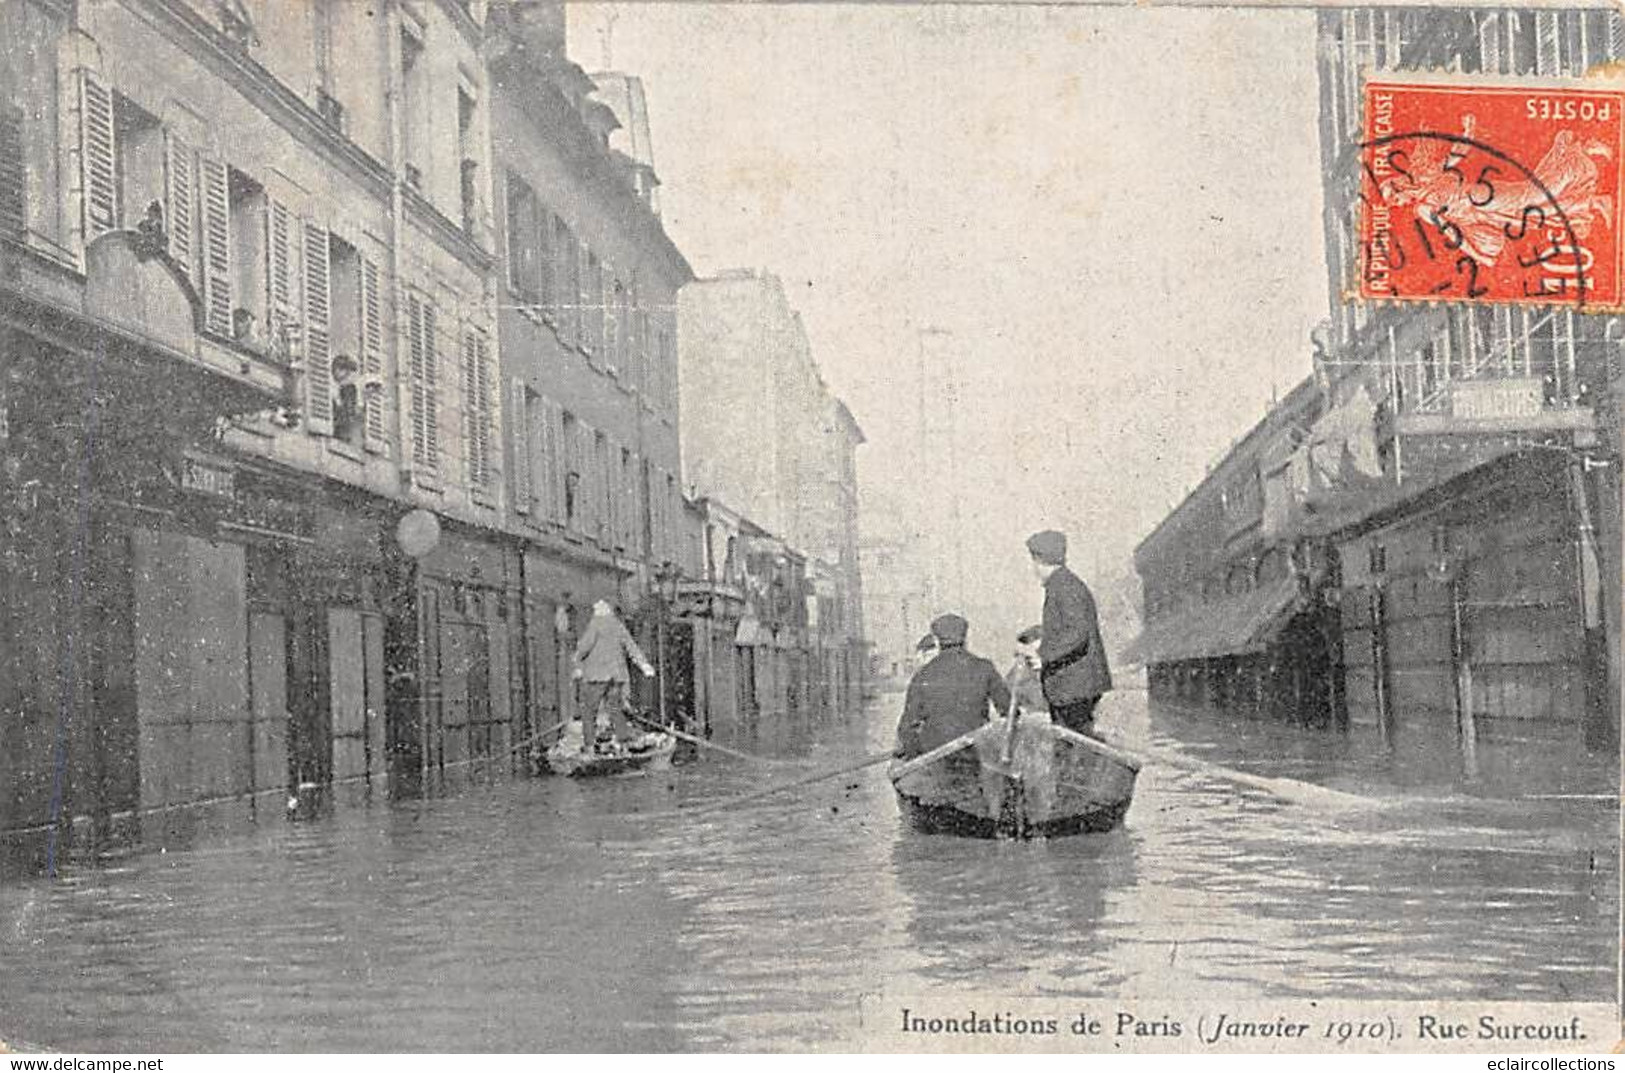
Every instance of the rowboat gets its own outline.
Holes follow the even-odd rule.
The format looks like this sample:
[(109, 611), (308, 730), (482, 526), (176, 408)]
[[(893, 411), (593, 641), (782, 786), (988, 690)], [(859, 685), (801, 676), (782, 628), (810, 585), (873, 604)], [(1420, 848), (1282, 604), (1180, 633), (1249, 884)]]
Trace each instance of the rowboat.
[(905, 816), (916, 830), (983, 838), (1046, 838), (1111, 830), (1121, 823), (1130, 805), (1140, 763), (1137, 757), (1052, 722), (1047, 713), (1025, 713), (996, 720), (915, 758), (895, 761), (887, 769)]
[(553, 773), (573, 777), (593, 777), (640, 774), (645, 772), (667, 770), (670, 766), (678, 740), (670, 734), (657, 732), (643, 735), (642, 739), (629, 745), (617, 744), (592, 753), (581, 752), (582, 730), (580, 721), (573, 721), (545, 754), (548, 766)]

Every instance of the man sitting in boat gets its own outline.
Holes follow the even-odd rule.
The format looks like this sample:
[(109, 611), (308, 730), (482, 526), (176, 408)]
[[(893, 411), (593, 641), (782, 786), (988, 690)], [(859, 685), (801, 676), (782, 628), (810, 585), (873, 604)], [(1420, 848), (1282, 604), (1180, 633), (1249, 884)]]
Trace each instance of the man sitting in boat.
[(631, 730), (623, 711), (626, 691), (630, 681), (627, 662), (630, 658), (646, 677), (652, 677), (655, 671), (607, 600), (597, 600), (593, 608), (593, 615), (576, 646), (574, 678), (585, 682), (581, 706), (582, 752), (597, 751), (597, 716), (606, 713), (616, 741), (624, 745), (642, 742), (644, 737)]
[(1077, 732), (1092, 734), (1094, 712), (1100, 697), (1112, 687), (1110, 673), (1099, 629), (1096, 603), (1086, 584), (1066, 566), (1067, 541), (1064, 533), (1050, 530), (1032, 535), (1026, 542), (1035, 570), (1045, 589), (1039, 652), (1041, 682), (1054, 722)]
[(945, 614), (932, 622), (931, 629), (941, 648), (939, 654), (915, 674), (908, 687), (903, 715), (898, 725), (896, 756), (903, 759), (914, 758), (973, 730), (987, 722), (991, 714), (1004, 715), (1010, 707), (1010, 691), (992, 663), (965, 650), (968, 623), (961, 615)]
[(1035, 624), (1018, 634), (1015, 659), (1005, 679), (1017, 706), (1024, 713), (1048, 712), (1048, 703), (1043, 693), (1039, 672), (1041, 665), (1039, 650), (1042, 634), (1042, 627)]

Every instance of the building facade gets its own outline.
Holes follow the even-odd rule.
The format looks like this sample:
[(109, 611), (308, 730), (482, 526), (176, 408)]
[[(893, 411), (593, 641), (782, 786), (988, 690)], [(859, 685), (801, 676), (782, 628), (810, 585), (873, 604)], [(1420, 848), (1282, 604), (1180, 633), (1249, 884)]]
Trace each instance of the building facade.
[[(528, 633), (528, 675), (543, 730), (573, 715), (570, 654), (596, 598), (615, 601), (653, 659), (661, 653), (665, 638), (658, 578), (680, 569), (688, 552), (680, 475), (676, 359), (676, 293), (692, 274), (654, 211), (652, 158), (634, 158), (611, 145), (624, 124), (589, 76), (566, 56), (562, 7), (529, 3), (491, 4), (487, 56), (493, 87), (493, 197), (501, 208), (501, 267), (498, 284), (502, 390), (509, 416), (506, 448), (509, 521), (524, 538), (523, 585)], [(655, 682), (638, 682), (637, 699), (644, 707), (671, 707), (681, 699), (662, 661)], [(598, 76), (621, 91), (616, 100), (643, 99), (635, 78)], [(635, 141), (646, 150), (648, 130), (640, 108), (626, 122), (643, 125)]]
[(80, 836), (179, 837), (202, 822), (203, 804), (230, 816), (306, 811), (374, 792), (421, 791), (451, 772), (509, 767), (574, 709), (567, 658), (592, 599), (615, 599), (661, 665), (636, 699), (678, 715), (696, 687), (667, 664), (678, 576), (701, 576), (701, 528), (680, 486), (675, 296), (691, 272), (659, 224), (641, 85), (623, 74), (592, 79), (566, 58), (561, 5), (444, 0), (364, 5), (325, 0), (17, 0), (0, 9), (0, 437), (0, 731), (12, 746), (0, 760), (0, 840), (10, 861), (36, 866)]
[[(1625, 34), (1618, 11), (1599, 9), (1353, 9), (1318, 12), (1321, 144), (1330, 317), (1316, 334), (1315, 373), (1230, 453), (1138, 551), (1148, 625), (1136, 654), (1149, 663), (1153, 691), (1221, 699), (1252, 692), (1246, 645), (1258, 648), (1253, 612), (1312, 627), (1287, 653), (1294, 682), (1329, 667), (1328, 687), (1287, 705), (1296, 715), (1321, 714), (1402, 754), (1430, 757), (1472, 777), (1501, 756), (1550, 756), (1560, 768), (1577, 755), (1607, 756), (1617, 743), (1619, 712), (1619, 318), (1561, 305), (1510, 306), (1452, 303), (1369, 305), (1346, 299), (1355, 280), (1362, 80), (1373, 73), (1466, 72), (1533, 87), (1620, 60)], [(1229, 600), (1241, 595), (1232, 612), (1209, 612), (1211, 594)], [(1261, 564), (1233, 581), (1241, 557)], [(1280, 664), (1267, 647), (1256, 657), (1266, 669)], [(1279, 599), (1260, 587), (1281, 576)]]
[(814, 662), (813, 670), (796, 672), (796, 682), (809, 678), (823, 684), (813, 695), (827, 697), (831, 710), (852, 711), (860, 701), (867, 665), (861, 572), (858, 550), (858, 501), (855, 455), (865, 438), (849, 409), (829, 392), (819, 373), (800, 316), (790, 307), (781, 282), (771, 274), (741, 270), (691, 282), (680, 293), (679, 375), (685, 406), (683, 428), (684, 476), (698, 495), (722, 503), (805, 563), (825, 595), (814, 605), (819, 623), (813, 648), (794, 659)]

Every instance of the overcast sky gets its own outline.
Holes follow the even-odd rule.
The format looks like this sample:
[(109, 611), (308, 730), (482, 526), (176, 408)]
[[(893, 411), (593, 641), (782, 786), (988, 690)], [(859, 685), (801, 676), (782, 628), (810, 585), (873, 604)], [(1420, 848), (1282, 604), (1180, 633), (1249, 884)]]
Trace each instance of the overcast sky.
[[(865, 510), (873, 518), (920, 481), (912, 459), (920, 328), (946, 329), (933, 345), (959, 355), (961, 530), (973, 576), (964, 601), (1000, 629), (1029, 617), (1036, 593), (1020, 540), (1037, 527), (1068, 529), (1081, 573), (1121, 562), (1213, 460), (1310, 368), (1309, 332), (1326, 310), (1316, 142), (1313, 15), (1303, 11), (887, 5), (684, 5), (571, 5), (571, 55), (590, 71), (612, 66), (645, 79), (664, 223), (699, 275), (737, 266), (764, 267), (780, 274), (803, 317), (826, 381), (847, 400), (871, 440), (860, 455)], [(931, 507), (906, 512), (915, 525), (941, 525)]]

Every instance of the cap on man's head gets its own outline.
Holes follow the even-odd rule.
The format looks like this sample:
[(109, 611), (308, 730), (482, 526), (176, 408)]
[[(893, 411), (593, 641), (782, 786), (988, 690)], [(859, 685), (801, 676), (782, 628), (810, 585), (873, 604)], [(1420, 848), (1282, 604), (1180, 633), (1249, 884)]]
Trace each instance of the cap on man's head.
[(1035, 643), (1041, 641), (1043, 632), (1041, 625), (1033, 625), (1020, 632), (1017, 636), (1018, 643), (1026, 645)]
[(920, 652), (928, 651), (939, 647), (939, 643), (934, 633), (927, 633), (920, 638), (916, 646), (916, 650)]
[(1032, 535), (1026, 540), (1026, 545), (1032, 557), (1042, 563), (1049, 565), (1061, 565), (1065, 563), (1067, 545), (1065, 533), (1052, 530), (1046, 530)]
[(942, 615), (933, 620), (931, 624), (932, 633), (942, 645), (963, 645), (968, 631), (968, 623), (963, 617), (952, 613)]

